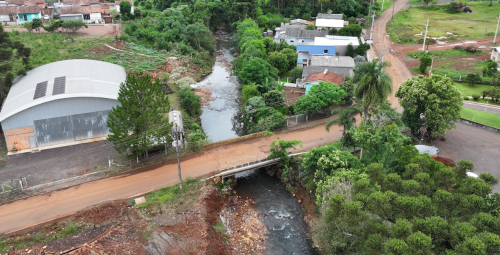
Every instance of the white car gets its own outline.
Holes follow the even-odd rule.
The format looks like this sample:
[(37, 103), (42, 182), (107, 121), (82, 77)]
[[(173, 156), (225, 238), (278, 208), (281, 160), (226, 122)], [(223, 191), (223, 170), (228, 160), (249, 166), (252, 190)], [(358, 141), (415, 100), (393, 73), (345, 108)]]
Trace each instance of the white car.
[(44, 15), (43, 20), (49, 20), (50, 19), (49, 15)]

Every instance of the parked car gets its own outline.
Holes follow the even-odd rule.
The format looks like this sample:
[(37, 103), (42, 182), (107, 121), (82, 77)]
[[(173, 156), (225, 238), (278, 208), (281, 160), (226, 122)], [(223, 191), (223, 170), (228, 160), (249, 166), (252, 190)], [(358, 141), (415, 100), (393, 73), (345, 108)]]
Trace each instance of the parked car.
[(44, 15), (43, 20), (49, 20), (50, 19), (49, 15)]

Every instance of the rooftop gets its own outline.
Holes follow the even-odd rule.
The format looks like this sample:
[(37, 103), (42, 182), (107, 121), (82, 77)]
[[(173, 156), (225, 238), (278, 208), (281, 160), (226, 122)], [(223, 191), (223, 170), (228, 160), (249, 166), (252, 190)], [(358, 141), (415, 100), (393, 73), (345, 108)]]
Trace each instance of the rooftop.
[(91, 97), (100, 98), (117, 99), (121, 83), (125, 81), (126, 75), (124, 68), (114, 64), (93, 60), (82, 60), (70, 60), (60, 61), (41, 66), (31, 70), (23, 77), (17, 78), (8, 95), (4, 102), (0, 116), (0, 122), (15, 114), (27, 109), (44, 103), (61, 99), (83, 97)]
[(35, 5), (31, 6), (19, 6), (18, 9), (18, 14), (29, 14), (38, 13), (42, 10), (41, 9), (39, 6)]
[(17, 8), (19, 7), (15, 6), (0, 6), (0, 14), (13, 14), (17, 13)]
[(312, 74), (320, 72), (324, 72), (325, 69), (344, 78), (348, 76), (352, 77), (354, 75), (353, 68), (343, 67), (338, 67), (318, 66), (307, 66), (303, 68), (303, 72), (302, 77), (306, 78), (307, 77)]
[(344, 27), (344, 22), (343, 20), (333, 19), (316, 19), (316, 27), (331, 27), (340, 28)]
[(308, 30), (306, 30), (302, 27), (293, 27), (289, 26), (288, 28), (287, 26), (283, 33), (280, 34), (280, 38), (291, 37), (304, 38), (308, 38), (323, 37), (327, 35), (328, 31)]
[(353, 68), (355, 67), (355, 63), (353, 58), (348, 56), (331, 56), (317, 55), (313, 55), (315, 56), (311, 56), (311, 65), (314, 66), (319, 66), (340, 67), (346, 67)]
[(359, 46), (359, 40), (357, 37), (343, 36), (328, 36), (324, 37), (315, 37), (314, 44), (315, 45), (320, 45), (341, 46), (348, 46), (346, 45), (351, 44), (354, 46)]
[(311, 74), (303, 81), (306, 82), (321, 81), (333, 83), (338, 85), (338, 84), (342, 83), (345, 79), (342, 77), (338, 75), (333, 73), (327, 69), (324, 70), (326, 71)]
[(343, 18), (343, 14), (330, 14), (322, 13), (318, 13), (317, 17), (315, 18), (320, 19), (333, 19), (342, 20)]

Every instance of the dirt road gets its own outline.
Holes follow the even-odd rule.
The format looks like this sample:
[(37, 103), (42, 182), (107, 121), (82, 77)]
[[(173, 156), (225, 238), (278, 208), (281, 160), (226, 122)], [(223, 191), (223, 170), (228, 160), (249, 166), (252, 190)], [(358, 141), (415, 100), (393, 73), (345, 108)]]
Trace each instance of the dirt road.
[[(124, 199), (177, 183), (177, 165), (173, 163), (152, 170), (130, 175), (124, 175), (93, 182), (54, 192), (49, 195), (34, 197), (0, 206), (0, 233), (8, 233), (51, 220), (69, 215), (88, 206), (109, 200)], [(229, 167), (265, 158), (269, 153), (269, 145), (278, 135), (281, 139), (288, 140), (294, 139), (302, 141), (303, 147), (299, 148), (299, 152), (339, 140), (341, 136), (340, 128), (334, 126), (329, 133), (325, 131), (324, 125), (319, 125), (315, 127), (294, 131), (278, 133), (274, 135), (251, 140), (206, 151), (200, 156), (186, 160), (181, 162), (183, 178), (190, 177), (201, 177)]]

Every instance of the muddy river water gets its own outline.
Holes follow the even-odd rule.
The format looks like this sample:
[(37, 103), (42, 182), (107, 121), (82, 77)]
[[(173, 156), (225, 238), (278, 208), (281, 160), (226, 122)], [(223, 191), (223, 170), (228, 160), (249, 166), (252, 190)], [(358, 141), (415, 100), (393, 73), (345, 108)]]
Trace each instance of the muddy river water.
[(264, 223), (268, 231), (266, 242), (266, 248), (263, 254), (276, 255), (314, 255), (318, 254), (312, 247), (311, 241), (307, 237), (308, 226), (303, 220), (301, 207), (296, 198), (291, 195), (280, 182), (278, 178), (267, 175), (263, 169), (249, 171), (236, 175), (237, 179), (237, 185), (235, 189), (238, 195), (244, 198), (251, 198), (255, 203), (255, 209), (265, 216), (259, 219)]
[(222, 36), (218, 39), (217, 48), (216, 61), (213, 68), (212, 73), (200, 82), (191, 86), (194, 88), (206, 88), (211, 89), (213, 101), (210, 101), (208, 105), (202, 107), (203, 112), (200, 117), (203, 129), (213, 143), (233, 138), (240, 136), (233, 130), (232, 116), (238, 111), (238, 98), (241, 96), (238, 88), (239, 85), (235, 76), (231, 76), (230, 71), (230, 62), (235, 58), (231, 55), (229, 41), (230, 36)]

